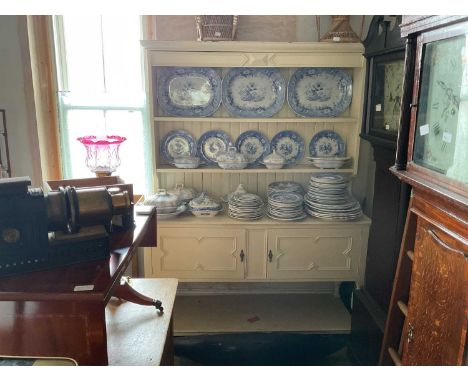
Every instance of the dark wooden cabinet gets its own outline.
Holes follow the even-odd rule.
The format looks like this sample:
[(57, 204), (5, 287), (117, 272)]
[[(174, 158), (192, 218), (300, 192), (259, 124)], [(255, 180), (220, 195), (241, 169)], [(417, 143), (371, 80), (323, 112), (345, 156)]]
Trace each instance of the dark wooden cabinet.
[(392, 171), (401, 181), (410, 185), (412, 191), (391, 298), (380, 357), (380, 365), (468, 365), (467, 329), (468, 321), (468, 159), (468, 65), (466, 47), (468, 40), (468, 18), (459, 16), (412, 16), (403, 18), (401, 26), (402, 35), (407, 38), (404, 90), (396, 161)]
[(352, 322), (351, 334), (348, 348), (355, 363), (363, 365), (376, 365), (383, 337), (386, 312), (388, 308), (403, 230), (409, 198), (410, 187), (391, 174), (390, 168), (395, 162), (396, 145), (400, 113), (403, 79), (405, 40), (401, 38), (399, 26), (402, 16), (375, 16), (372, 21), (367, 38), (364, 42), (367, 65), (365, 105), (361, 138), (369, 141), (372, 146), (375, 163), (373, 209), (369, 237), (364, 288), (355, 291), (353, 295)]

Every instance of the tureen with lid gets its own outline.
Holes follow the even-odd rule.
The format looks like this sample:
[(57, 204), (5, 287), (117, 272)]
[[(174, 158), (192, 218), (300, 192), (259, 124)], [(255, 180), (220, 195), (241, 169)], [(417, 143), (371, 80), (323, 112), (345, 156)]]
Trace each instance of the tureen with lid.
[(236, 148), (232, 145), (229, 145), (226, 151), (223, 151), (218, 154), (216, 158), (219, 166), (224, 169), (242, 169), (247, 166), (249, 162), (247, 157), (241, 153), (237, 152)]
[(143, 203), (145, 205), (151, 206), (155, 206), (158, 213), (170, 213), (176, 211), (179, 205), (179, 200), (177, 196), (170, 194), (164, 189), (160, 189), (153, 195), (146, 197)]
[(222, 210), (222, 206), (217, 200), (210, 196), (206, 192), (202, 192), (199, 196), (193, 199), (189, 202), (189, 206), (190, 210), (195, 216), (202, 217), (210, 217), (214, 216)]
[(272, 153), (266, 156), (263, 160), (263, 164), (269, 169), (280, 169), (285, 165), (286, 161), (284, 157), (277, 153), (275, 149), (274, 149)]

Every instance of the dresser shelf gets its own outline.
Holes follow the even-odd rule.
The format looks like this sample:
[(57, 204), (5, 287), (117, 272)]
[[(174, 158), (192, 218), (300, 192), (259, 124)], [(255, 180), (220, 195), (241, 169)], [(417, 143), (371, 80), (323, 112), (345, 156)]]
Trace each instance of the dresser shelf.
[(281, 173), (286, 174), (290, 174), (294, 173), (298, 174), (319, 173), (325, 172), (336, 173), (353, 174), (353, 168), (329, 169), (321, 169), (310, 166), (302, 165), (294, 167), (279, 169), (256, 168), (234, 169), (224, 169), (217, 167), (202, 167), (194, 169), (180, 169), (167, 165), (163, 165), (155, 169), (156, 173), (205, 173), (228, 174), (269, 174)]
[(318, 123), (341, 124), (343, 123), (356, 124), (358, 118), (348, 117), (324, 118), (307, 118), (295, 117), (289, 118), (285, 117), (273, 118), (256, 118), (222, 117), (181, 117), (162, 116), (152, 118), (157, 122), (191, 122), (238, 123)]

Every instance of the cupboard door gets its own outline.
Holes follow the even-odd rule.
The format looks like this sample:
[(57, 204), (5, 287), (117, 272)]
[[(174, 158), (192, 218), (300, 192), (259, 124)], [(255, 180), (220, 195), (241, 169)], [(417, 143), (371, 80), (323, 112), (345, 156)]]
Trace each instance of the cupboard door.
[(405, 326), (406, 339), (403, 344), (403, 365), (461, 365), (465, 346), (467, 322), (468, 262), (468, 245), (459, 241), (431, 225), (419, 217), (414, 254), (414, 260), (408, 307), (408, 314)]
[(153, 248), (152, 265), (153, 276), (162, 277), (172, 277), (187, 280), (243, 279), (245, 267), (246, 237), (246, 231), (241, 229), (210, 228), (186, 228), (182, 229), (172, 228), (158, 228), (158, 248)]
[(335, 228), (333, 229), (273, 229), (268, 231), (267, 278), (272, 279), (282, 279), (344, 281), (345, 280), (358, 281), (358, 275), (364, 272), (361, 253), (362, 243), (362, 237), (360, 228)]

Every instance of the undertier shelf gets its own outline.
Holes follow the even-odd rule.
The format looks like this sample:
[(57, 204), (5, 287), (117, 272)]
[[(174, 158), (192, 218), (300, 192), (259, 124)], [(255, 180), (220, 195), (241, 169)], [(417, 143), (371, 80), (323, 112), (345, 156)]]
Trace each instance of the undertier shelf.
[(299, 166), (280, 169), (270, 169), (258, 167), (259, 168), (231, 169), (224, 169), (217, 167), (201, 167), (194, 169), (181, 169), (166, 165), (156, 168), (156, 173), (206, 173), (229, 174), (253, 174), (274, 173), (285, 174), (298, 173), (302, 174), (313, 173), (324, 173), (322, 172), (334, 173), (353, 174), (354, 170), (351, 168), (329, 169), (321, 169), (310, 166)]

